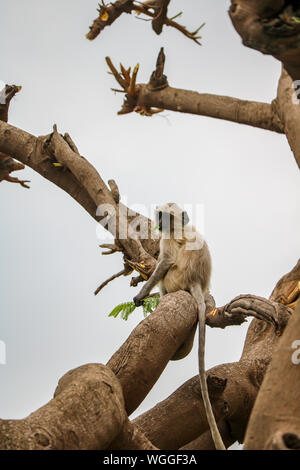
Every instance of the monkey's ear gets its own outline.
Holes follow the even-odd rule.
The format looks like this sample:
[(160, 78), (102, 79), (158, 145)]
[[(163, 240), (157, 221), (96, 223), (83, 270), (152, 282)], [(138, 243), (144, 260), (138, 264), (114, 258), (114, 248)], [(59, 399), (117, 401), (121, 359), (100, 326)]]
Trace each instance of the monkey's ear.
[(189, 223), (189, 219), (190, 220), (188, 215), (186, 211), (183, 211), (182, 214), (182, 224), (185, 225)]

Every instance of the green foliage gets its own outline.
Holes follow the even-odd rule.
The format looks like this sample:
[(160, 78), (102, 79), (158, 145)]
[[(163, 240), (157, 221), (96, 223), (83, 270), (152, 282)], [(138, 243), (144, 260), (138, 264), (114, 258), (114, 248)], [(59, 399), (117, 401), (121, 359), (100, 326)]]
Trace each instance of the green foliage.
[(146, 318), (148, 314), (152, 313), (157, 307), (159, 303), (160, 299), (160, 297), (158, 293), (157, 295), (149, 297), (147, 297), (144, 301), (143, 306), (142, 304), (143, 309), (143, 313), (145, 318)]
[(292, 17), (292, 18), (295, 22), (300, 23), (300, 18), (298, 17)]
[[(117, 318), (119, 314), (123, 320), (127, 321), (130, 314), (137, 308), (134, 303), (135, 302), (126, 302), (120, 304), (115, 307), (109, 315), (115, 318)], [(142, 306), (144, 317), (147, 317), (147, 315), (153, 312), (157, 307), (159, 303), (160, 299), (160, 298), (159, 294), (145, 298)]]

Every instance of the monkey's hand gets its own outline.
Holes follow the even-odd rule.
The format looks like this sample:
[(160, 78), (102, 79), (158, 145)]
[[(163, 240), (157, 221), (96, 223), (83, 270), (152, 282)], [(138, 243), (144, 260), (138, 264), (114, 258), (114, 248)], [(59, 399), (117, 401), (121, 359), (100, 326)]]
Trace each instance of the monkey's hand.
[(144, 301), (142, 301), (144, 300), (140, 298), (138, 294), (137, 297), (136, 295), (133, 299), (133, 301), (136, 306), (137, 307), (142, 306)]

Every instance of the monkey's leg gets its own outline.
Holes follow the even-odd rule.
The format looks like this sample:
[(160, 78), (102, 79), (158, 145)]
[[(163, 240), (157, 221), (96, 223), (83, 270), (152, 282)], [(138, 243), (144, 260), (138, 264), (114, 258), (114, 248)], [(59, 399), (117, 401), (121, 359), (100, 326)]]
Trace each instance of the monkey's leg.
[(159, 284), (160, 293), (160, 297), (161, 297), (167, 294), (167, 291), (164, 285), (163, 280), (161, 280)]
[(210, 401), (208, 391), (205, 370), (205, 311), (206, 309), (204, 300), (204, 296), (200, 284), (196, 284), (190, 288), (191, 294), (195, 299), (197, 303), (198, 307), (199, 327), (199, 347), (198, 351), (199, 371), (200, 384), (201, 388), (202, 396), (206, 412), (207, 419), (211, 432), (214, 443), (217, 450), (226, 450), (216, 423), (214, 415)]
[(153, 273), (149, 279), (145, 284), (139, 293), (135, 296), (133, 300), (136, 306), (140, 306), (142, 304), (142, 300), (149, 295), (154, 286), (164, 277), (169, 268), (171, 264), (165, 260), (161, 260), (157, 265), (156, 268)]

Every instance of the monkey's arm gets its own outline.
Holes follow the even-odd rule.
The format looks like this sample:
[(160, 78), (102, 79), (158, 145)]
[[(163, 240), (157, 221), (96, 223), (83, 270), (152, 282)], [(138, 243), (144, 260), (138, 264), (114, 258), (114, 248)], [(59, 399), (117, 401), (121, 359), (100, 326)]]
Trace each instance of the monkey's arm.
[(163, 260), (159, 261), (153, 273), (149, 279), (145, 284), (139, 293), (135, 296), (133, 300), (136, 306), (138, 306), (142, 305), (142, 300), (149, 295), (154, 286), (162, 279), (163, 279), (166, 273), (169, 269), (172, 263), (172, 262), (165, 259), (161, 259)]

